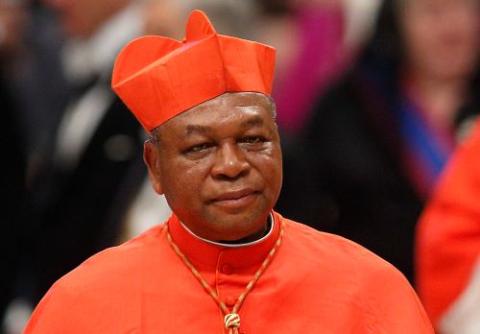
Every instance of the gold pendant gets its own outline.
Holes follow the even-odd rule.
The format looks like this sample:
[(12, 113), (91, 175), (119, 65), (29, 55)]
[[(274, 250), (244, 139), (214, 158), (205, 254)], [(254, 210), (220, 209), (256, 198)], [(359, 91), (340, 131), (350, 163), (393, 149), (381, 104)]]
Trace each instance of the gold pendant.
[(240, 327), (240, 316), (236, 313), (230, 313), (225, 315), (224, 320), (225, 326), (227, 329), (238, 328)]

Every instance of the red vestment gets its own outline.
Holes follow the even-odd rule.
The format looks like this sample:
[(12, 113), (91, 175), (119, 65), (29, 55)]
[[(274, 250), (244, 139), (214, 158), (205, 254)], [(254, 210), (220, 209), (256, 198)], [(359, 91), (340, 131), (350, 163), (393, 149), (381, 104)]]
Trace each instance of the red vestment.
[[(240, 333), (371, 333), (400, 334), (433, 333), (430, 323), (415, 293), (406, 280), (394, 267), (360, 246), (335, 235), (319, 232), (301, 224), (286, 219), (274, 212), (274, 227), (268, 237), (252, 245), (234, 248), (214, 245), (198, 239), (185, 229), (174, 215), (167, 222), (171, 234), (176, 243), (229, 307), (233, 305), (278, 238), (281, 220), (286, 228), (283, 242), (273, 260), (247, 297), (239, 312), (241, 319)], [(167, 225), (161, 225), (118, 247), (108, 249), (94, 256), (55, 283), (37, 307), (26, 329), (26, 334), (77, 334), (224, 333), (223, 316), (217, 305), (170, 246), (166, 238)]]
[[(473, 275), (476, 263), (480, 258), (480, 121), (476, 125), (471, 136), (463, 144), (459, 146), (444, 172), (433, 197), (419, 221), (417, 237), (417, 267), (418, 277), (417, 282), (420, 296), (434, 324), (439, 328), (443, 317), (449, 312), (453, 311), (452, 307), (467, 287)], [(475, 314), (477, 319), (480, 313), (478, 308), (470, 311)], [(464, 314), (462, 322), (468, 321)], [(463, 332), (457, 328), (456, 333)]]

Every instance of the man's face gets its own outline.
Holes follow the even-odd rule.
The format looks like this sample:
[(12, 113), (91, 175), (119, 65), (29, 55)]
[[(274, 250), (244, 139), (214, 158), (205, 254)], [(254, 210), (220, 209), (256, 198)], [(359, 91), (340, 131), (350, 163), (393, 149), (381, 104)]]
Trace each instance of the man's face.
[(60, 20), (65, 31), (70, 37), (87, 38), (93, 34), (103, 22), (105, 22), (112, 15), (127, 4), (131, 0), (44, 0), (45, 3), (56, 11), (59, 16)]
[(282, 181), (282, 162), (279, 136), (269, 101), (263, 94), (249, 93), (227, 93), (193, 108), (168, 121), (158, 129), (158, 143), (147, 143), (145, 147), (145, 158), (155, 190), (165, 195), (170, 206), (182, 222), (196, 234), (210, 240), (237, 240), (255, 234), (264, 228), (268, 216), (278, 197)]
[(480, 18), (479, 0), (403, 0), (403, 11), (401, 15), (401, 28), (403, 33), (406, 52), (409, 64), (415, 70), (437, 79), (454, 79), (468, 76), (475, 68), (478, 58), (479, 42), (478, 38)]

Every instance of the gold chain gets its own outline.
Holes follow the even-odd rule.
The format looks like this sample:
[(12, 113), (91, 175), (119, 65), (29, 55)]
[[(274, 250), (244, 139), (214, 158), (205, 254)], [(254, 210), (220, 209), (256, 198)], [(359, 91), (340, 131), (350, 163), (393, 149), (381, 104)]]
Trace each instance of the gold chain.
[(229, 334), (238, 334), (240, 325), (240, 317), (238, 313), (248, 293), (252, 290), (254, 286), (271, 262), (274, 256), (281, 245), (284, 233), (284, 223), (280, 222), (281, 226), (280, 230), (280, 234), (274, 246), (270, 251), (252, 278), (246, 286), (245, 290), (240, 295), (231, 311), (228, 308), (219, 298), (216, 292), (206, 281), (183, 252), (179, 248), (173, 240), (167, 227), (167, 238), (172, 248), (197, 279), (208, 294), (212, 297), (219, 307), (224, 315), (224, 322), (225, 328), (229, 330)]

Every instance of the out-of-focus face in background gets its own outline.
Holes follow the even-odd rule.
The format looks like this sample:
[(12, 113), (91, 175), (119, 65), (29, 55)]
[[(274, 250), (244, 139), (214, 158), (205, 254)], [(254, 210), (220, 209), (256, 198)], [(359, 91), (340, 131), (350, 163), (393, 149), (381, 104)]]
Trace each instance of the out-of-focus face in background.
[(175, 0), (146, 0), (144, 7), (144, 30), (146, 34), (157, 34), (166, 36), (177, 39), (183, 39), (184, 27), (183, 25), (186, 18), (184, 14), (181, 1)]
[(445, 80), (468, 76), (474, 69), (478, 60), (479, 36), (479, 0), (398, 0), (398, 4), (402, 7), (400, 11), (400, 27), (403, 38), (404, 51), (406, 55), (408, 71), (419, 72), (432, 78)]
[(72, 37), (87, 38), (93, 34), (99, 26), (120, 9), (130, 2), (130, 0), (44, 0), (45, 3), (56, 11), (64, 29), (67, 34)]
[(26, 17), (25, 9), (23, 1), (0, 1), (0, 54), (10, 53), (15, 51), (19, 46)]
[(193, 9), (199, 9), (205, 11), (215, 25), (218, 32), (229, 35), (233, 35), (249, 39), (253, 39), (251, 28), (254, 24), (245, 24), (246, 21), (250, 23), (255, 22), (256, 7), (255, 4), (257, 0), (253, 1), (221, 0), (143, 0), (144, 34), (158, 34), (181, 40), (184, 36), (184, 25)]

